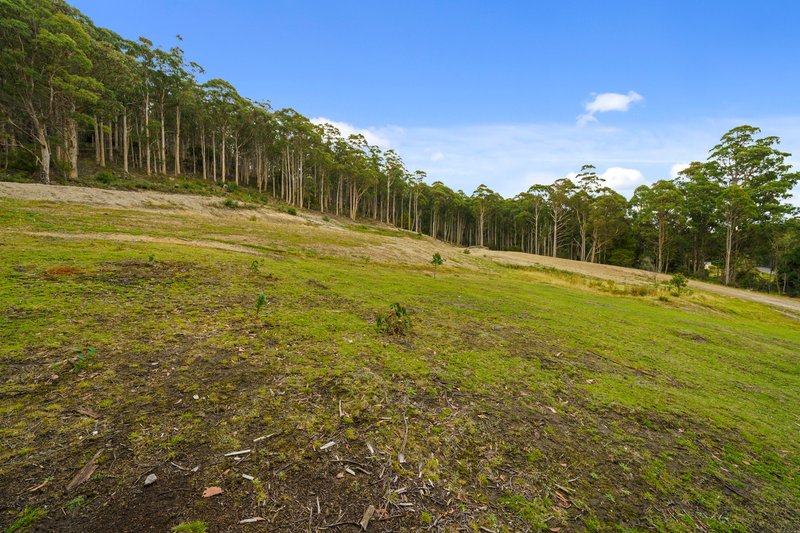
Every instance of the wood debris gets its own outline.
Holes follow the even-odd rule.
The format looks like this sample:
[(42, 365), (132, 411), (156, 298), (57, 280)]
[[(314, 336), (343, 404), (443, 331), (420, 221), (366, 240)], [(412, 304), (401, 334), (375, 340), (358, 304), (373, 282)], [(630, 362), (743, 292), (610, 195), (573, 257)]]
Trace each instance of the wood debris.
[(265, 518), (258, 516), (260, 517), (255, 517), (251, 518), (243, 519), (239, 521), (239, 524), (246, 524), (259, 522), (265, 520)]
[(224, 454), (225, 457), (228, 457), (242, 455), (246, 454), (251, 453), (251, 449), (244, 449), (246, 450), (242, 450), (231, 452)]
[(322, 451), (323, 451), (330, 448), (335, 445), (336, 445), (336, 441), (331, 441), (323, 445), (319, 448), (321, 452)]
[(80, 414), (91, 417), (96, 419), (100, 417), (100, 415), (91, 409), (90, 408), (82, 407), (78, 407), (74, 409), (74, 411)]
[(362, 530), (366, 531), (370, 520), (375, 513), (376, 508), (372, 505), (369, 506), (365, 511), (359, 524)]
[(259, 442), (266, 439), (270, 438), (276, 435), (277, 435), (277, 433), (274, 433), (259, 437), (258, 437), (253, 440), (254, 443)]
[(27, 489), (26, 492), (34, 492), (48, 485), (50, 480), (48, 480), (50, 479), (46, 480), (40, 484), (31, 488)]
[(104, 450), (100, 449), (91, 459), (75, 476), (67, 486), (67, 490), (70, 491), (78, 486), (88, 480), (98, 467), (97, 461)]

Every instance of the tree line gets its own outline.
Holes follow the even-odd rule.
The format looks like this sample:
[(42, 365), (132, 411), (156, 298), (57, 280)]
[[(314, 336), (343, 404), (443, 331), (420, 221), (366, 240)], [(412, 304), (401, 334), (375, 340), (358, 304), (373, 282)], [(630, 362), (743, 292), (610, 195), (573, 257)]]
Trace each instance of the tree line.
[[(292, 205), (345, 216), (369, 218), (463, 246), (478, 246), (645, 268), (664, 273), (680, 271), (697, 277), (718, 276), (724, 283), (800, 295), (800, 222), (788, 199), (800, 176), (786, 161), (790, 154), (778, 150), (778, 137), (759, 137), (760, 129), (745, 125), (726, 132), (705, 161), (693, 163), (676, 178), (638, 187), (630, 201), (604, 184), (592, 165), (584, 165), (573, 178), (560, 178), (550, 185), (538, 185), (507, 199), (482, 184), (470, 195), (449, 188), (439, 180), (428, 184), (425, 171), (407, 169), (399, 153), (372, 145), (361, 135), (344, 135), (330, 124), (315, 124), (294, 109), (273, 109), (270, 104), (245, 98), (229, 83), (220, 79), (197, 81), (204, 69), (185, 58), (181, 48), (161, 49), (142, 36), (134, 42), (93, 24), (88, 17), (61, 0), (0, 0), (0, 138), (4, 170), (29, 172), (48, 184), (53, 174), (66, 179), (78, 178), (79, 158), (94, 158), (96, 165), (151, 175), (192, 175), (214, 183), (248, 186)], [(755, 268), (767, 266), (772, 273), (765, 277)]]

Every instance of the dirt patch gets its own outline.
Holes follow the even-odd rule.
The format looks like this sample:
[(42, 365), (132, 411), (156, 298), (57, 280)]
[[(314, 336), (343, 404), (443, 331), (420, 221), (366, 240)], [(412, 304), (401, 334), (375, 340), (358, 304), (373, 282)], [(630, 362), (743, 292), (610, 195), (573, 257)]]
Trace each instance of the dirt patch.
[(71, 276), (79, 273), (80, 269), (75, 267), (57, 266), (58, 267), (53, 267), (45, 271), (45, 276), (54, 278), (64, 276)]

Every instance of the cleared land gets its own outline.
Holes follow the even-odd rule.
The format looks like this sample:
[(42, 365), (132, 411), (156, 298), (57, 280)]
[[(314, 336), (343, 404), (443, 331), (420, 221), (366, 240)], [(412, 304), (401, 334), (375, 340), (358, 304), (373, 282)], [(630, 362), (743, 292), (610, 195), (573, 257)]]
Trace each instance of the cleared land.
[[(470, 253), (401, 231), (303, 212), (297, 217), (255, 205), (227, 208), (221, 198), (0, 183), (0, 523), (10, 529), (30, 522), (35, 529), (68, 531), (162, 531), (199, 519), (213, 531), (355, 531), (370, 505), (376, 507), (368, 531), (545, 530), (720, 530), (794, 531), (800, 522), (800, 325), (797, 301), (772, 297), (711, 286), (677, 297), (653, 292), (648, 278), (637, 271), (480, 250)], [(404, 337), (376, 333), (375, 317), (396, 301), (408, 306), (413, 327)], [(436, 250), (446, 259), (435, 280), (429, 260)], [(86, 481), (67, 488), (88, 463)], [(223, 494), (203, 499), (203, 490), (217, 486)], [(263, 292), (268, 303), (256, 314), (256, 299)]]

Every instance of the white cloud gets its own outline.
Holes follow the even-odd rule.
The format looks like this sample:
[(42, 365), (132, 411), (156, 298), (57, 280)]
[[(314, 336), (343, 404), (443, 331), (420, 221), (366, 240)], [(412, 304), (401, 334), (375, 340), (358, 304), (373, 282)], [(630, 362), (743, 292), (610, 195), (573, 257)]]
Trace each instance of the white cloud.
[(445, 158), (444, 154), (440, 151), (435, 151), (437, 152), (432, 153), (430, 157), (431, 161), (435, 162), (440, 161)]
[(336, 121), (323, 117), (316, 117), (309, 120), (315, 125), (329, 124), (339, 130), (342, 136), (346, 138), (351, 135), (362, 134), (369, 144), (379, 146), (384, 149), (392, 148), (391, 142), (388, 138), (382, 135), (374, 128), (359, 128), (348, 123), (344, 122)]
[(685, 163), (677, 163), (672, 165), (670, 172), (671, 179), (676, 179), (681, 171), (682, 171), (689, 167), (689, 164)]
[(597, 121), (596, 114), (613, 111), (626, 112), (633, 103), (643, 100), (642, 96), (634, 91), (630, 91), (626, 94), (614, 93), (606, 93), (596, 94), (593, 100), (585, 104), (585, 109), (586, 113), (578, 117), (578, 125), (584, 125), (588, 123)]
[(605, 185), (619, 192), (628, 192), (644, 182), (644, 175), (637, 169), (618, 167), (611, 167), (599, 175), (605, 180)]

